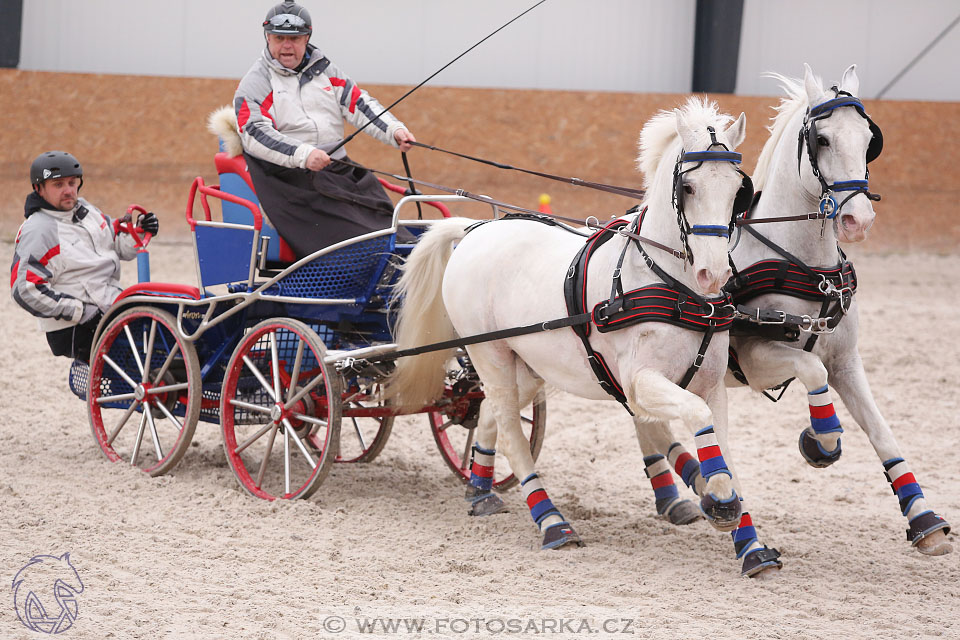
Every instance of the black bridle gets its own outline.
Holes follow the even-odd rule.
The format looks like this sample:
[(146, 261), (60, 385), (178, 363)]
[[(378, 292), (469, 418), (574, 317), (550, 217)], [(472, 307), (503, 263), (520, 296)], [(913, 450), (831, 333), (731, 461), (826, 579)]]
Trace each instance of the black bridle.
[[(818, 163), (819, 150), (817, 130), (817, 123), (830, 117), (837, 108), (853, 107), (859, 115), (867, 121), (872, 135), (866, 154), (867, 165), (880, 155), (883, 145), (882, 132), (865, 111), (865, 107), (859, 99), (848, 92), (840, 90), (837, 86), (833, 86), (834, 98), (808, 108), (798, 138), (798, 171), (801, 171), (801, 158), (805, 146), (813, 174), (821, 185), (821, 191), (818, 208), (824, 219), (834, 219), (843, 205), (856, 195), (862, 193), (872, 201), (879, 201), (882, 197), (869, 191), (869, 169), (865, 173), (865, 178), (828, 183), (822, 174)], [(838, 204), (836, 193), (849, 193)]]
[[(677, 216), (677, 222), (680, 229), (681, 242), (684, 247), (686, 258), (692, 265), (694, 259), (688, 240), (689, 235), (711, 236), (729, 238), (733, 229), (737, 216), (748, 209), (753, 197), (753, 187), (751, 178), (738, 167), (742, 160), (742, 154), (730, 151), (728, 147), (717, 140), (715, 127), (707, 126), (711, 141), (706, 150), (697, 152), (686, 152), (681, 149), (673, 170), (672, 196), (671, 201)], [(685, 213), (684, 204), (684, 175), (700, 168), (704, 162), (710, 161), (730, 162), (742, 177), (741, 185), (735, 197), (729, 225), (690, 225)], [(686, 170), (681, 170), (683, 163), (697, 163)], [(723, 150), (713, 150), (713, 147), (722, 147)]]

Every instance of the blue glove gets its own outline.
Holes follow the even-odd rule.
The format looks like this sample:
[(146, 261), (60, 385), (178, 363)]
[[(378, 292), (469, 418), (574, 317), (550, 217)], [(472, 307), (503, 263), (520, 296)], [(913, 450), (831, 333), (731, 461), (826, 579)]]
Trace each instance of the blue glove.
[(140, 214), (137, 221), (137, 225), (143, 232), (148, 233), (155, 237), (158, 235), (159, 227), (159, 221), (157, 217), (154, 213), (150, 212), (145, 214)]

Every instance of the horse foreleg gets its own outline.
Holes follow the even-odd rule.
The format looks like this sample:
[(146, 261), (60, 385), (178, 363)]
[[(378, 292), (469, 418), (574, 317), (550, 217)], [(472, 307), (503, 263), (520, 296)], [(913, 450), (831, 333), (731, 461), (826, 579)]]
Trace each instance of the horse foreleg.
[[(671, 470), (671, 461), (659, 451), (667, 450), (673, 452), (673, 445), (683, 450), (679, 443), (671, 443), (672, 437), (668, 424), (658, 421), (643, 421), (634, 416), (634, 423), (641, 450), (644, 455), (645, 472), (654, 490), (656, 511), (659, 516), (676, 525), (689, 524), (701, 518), (701, 514), (697, 505), (690, 500), (680, 498)], [(683, 451), (692, 469), (686, 476), (679, 472), (684, 482), (690, 486), (694, 472), (699, 479), (699, 468), (690, 455)]]
[(836, 414), (828, 384), (827, 370), (819, 358), (811, 353), (790, 347), (782, 343), (764, 341), (754, 343), (740, 355), (740, 361), (752, 386), (758, 389), (772, 388), (790, 378), (795, 378), (806, 387), (810, 414), (810, 426), (802, 431), (799, 438), (799, 448), (802, 456), (812, 466), (820, 468), (827, 467), (839, 459), (842, 451), (840, 439), (843, 429)]
[(734, 488), (732, 475), (725, 462), (714, 432), (710, 408), (702, 398), (676, 385), (658, 372), (651, 370), (641, 370), (634, 375), (629, 390), (632, 394), (631, 403), (640, 419), (666, 422), (672, 419), (679, 419), (694, 432), (700, 466), (700, 473), (706, 483), (700, 506), (705, 517), (716, 528), (723, 531), (730, 531), (736, 528), (740, 517), (740, 501)]
[(907, 538), (920, 552), (929, 555), (943, 555), (953, 550), (946, 537), (950, 530), (949, 524), (928, 506), (920, 486), (910, 469), (888, 424), (879, 411), (869, 386), (859, 354), (854, 352), (843, 364), (831, 368), (831, 379), (845, 405), (867, 436), (883, 464), (885, 474), (899, 501), (902, 514), (908, 520)]
[[(760, 542), (758, 533), (743, 498), (741, 496), (741, 515), (737, 526), (731, 533), (737, 559), (742, 559), (741, 575), (748, 577), (759, 577), (782, 567), (779, 550), (770, 548)], [(707, 402), (713, 416), (717, 440), (722, 450), (731, 455), (728, 439), (728, 411), (726, 390), (721, 381), (707, 397)], [(734, 479), (736, 491), (742, 496), (743, 492), (733, 465), (732, 458), (727, 462)]]

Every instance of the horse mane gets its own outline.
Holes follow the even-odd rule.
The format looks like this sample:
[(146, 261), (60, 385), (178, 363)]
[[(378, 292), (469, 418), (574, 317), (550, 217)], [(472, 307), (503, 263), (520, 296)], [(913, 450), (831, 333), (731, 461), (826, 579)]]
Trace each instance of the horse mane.
[[(660, 110), (643, 126), (638, 142), (639, 154), (637, 160), (637, 167), (644, 176), (644, 188), (649, 191), (654, 186), (657, 169), (665, 156), (674, 146), (679, 147), (680, 138), (676, 128), (676, 117), (673, 110)], [(708, 100), (705, 96), (690, 96), (680, 108), (687, 122), (694, 130), (705, 131), (707, 126), (712, 126), (719, 132), (724, 131), (734, 119), (730, 115), (721, 113), (716, 102)]]
[[(787, 95), (780, 102), (774, 109), (776, 113), (767, 129), (771, 134), (762, 149), (753, 173), (754, 188), (758, 191), (762, 189), (771, 170), (774, 151), (785, 133), (788, 124), (797, 112), (804, 110), (808, 107), (808, 99), (802, 79), (791, 78), (774, 72), (770, 72), (762, 75), (778, 81)], [(817, 77), (817, 83), (822, 84), (821, 79)]]
[(231, 156), (239, 156), (242, 152), (242, 146), (240, 136), (238, 132), (238, 127), (236, 114), (231, 106), (224, 106), (210, 113), (207, 123), (209, 131), (217, 136), (223, 142), (224, 150)]

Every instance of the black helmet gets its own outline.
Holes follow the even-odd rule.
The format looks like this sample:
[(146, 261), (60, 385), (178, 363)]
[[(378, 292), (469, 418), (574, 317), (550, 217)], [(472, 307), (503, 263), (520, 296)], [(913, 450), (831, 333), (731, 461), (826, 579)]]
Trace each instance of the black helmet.
[(292, 1), (287, 1), (270, 8), (263, 22), (264, 32), (283, 35), (312, 35), (312, 20), (306, 9)]
[(30, 174), (31, 185), (37, 185), (49, 179), (74, 176), (82, 177), (83, 173), (81, 165), (72, 154), (61, 151), (49, 151), (41, 154), (31, 163)]

